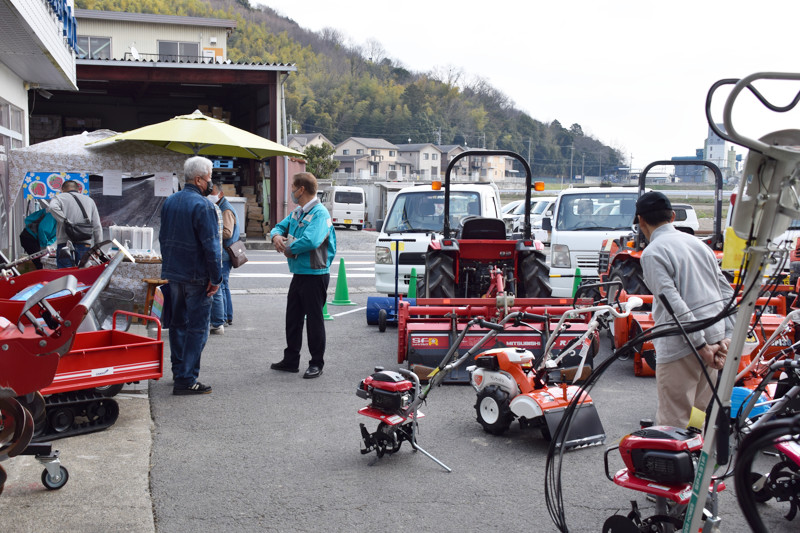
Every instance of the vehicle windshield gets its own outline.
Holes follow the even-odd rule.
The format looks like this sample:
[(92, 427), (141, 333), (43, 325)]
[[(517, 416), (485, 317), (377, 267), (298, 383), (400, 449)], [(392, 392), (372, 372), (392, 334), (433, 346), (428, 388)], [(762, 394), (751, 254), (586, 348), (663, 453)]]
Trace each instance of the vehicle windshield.
[[(441, 232), (443, 228), (444, 200), (444, 193), (440, 191), (421, 191), (398, 195), (386, 220), (383, 231), (387, 233), (394, 232), (432, 231)], [(461, 219), (469, 215), (480, 216), (480, 197), (477, 192), (453, 191), (450, 195), (450, 226), (453, 228), (457, 227)]]
[(561, 231), (580, 231), (630, 229), (633, 223), (637, 195), (636, 191), (629, 193), (600, 193), (570, 194), (562, 196), (556, 216), (556, 228)]
[(352, 204), (359, 204), (363, 203), (363, 193), (356, 191), (335, 191), (334, 201), (337, 203)]
[(550, 203), (550, 200), (539, 200), (536, 204), (532, 206), (530, 213), (532, 215), (540, 215), (544, 213)]

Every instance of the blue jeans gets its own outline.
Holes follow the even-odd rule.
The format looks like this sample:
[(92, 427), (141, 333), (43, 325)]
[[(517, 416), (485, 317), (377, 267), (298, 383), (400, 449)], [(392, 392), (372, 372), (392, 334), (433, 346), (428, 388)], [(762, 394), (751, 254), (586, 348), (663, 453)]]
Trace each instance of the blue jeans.
[(206, 295), (207, 284), (193, 284), (170, 281), (171, 320), (169, 330), (169, 341), (172, 370), (175, 388), (187, 388), (195, 383), (199, 374), (201, 356), (208, 337), (212, 298)]
[(74, 257), (69, 254), (66, 244), (57, 244), (57, 251), (56, 260), (58, 269), (76, 267), (82, 258), (89, 250), (91, 248), (89, 244), (84, 243), (74, 244), (73, 242), (73, 247), (75, 251)]
[(231, 271), (232, 265), (230, 261), (226, 259), (227, 252), (223, 252), (222, 271), (222, 282), (219, 289), (213, 298), (213, 302), (211, 314), (211, 325), (215, 327), (222, 325), (227, 321), (233, 321), (233, 311), (231, 295), (229, 287), (229, 276)]

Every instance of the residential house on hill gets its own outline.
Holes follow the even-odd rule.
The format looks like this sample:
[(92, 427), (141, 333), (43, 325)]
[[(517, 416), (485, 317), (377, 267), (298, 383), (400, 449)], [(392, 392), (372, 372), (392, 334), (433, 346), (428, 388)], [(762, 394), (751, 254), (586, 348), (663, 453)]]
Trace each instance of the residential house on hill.
[(399, 157), (397, 146), (383, 139), (371, 138), (351, 137), (336, 146), (336, 151), (334, 157), (340, 164), (338, 172), (352, 175), (356, 177), (365, 177), (384, 180), (394, 180), (409, 174), (411, 162)]
[(416, 174), (417, 178), (422, 180), (438, 179), (442, 170), (442, 154), (441, 150), (431, 143), (422, 143), (420, 144), (402, 144), (396, 145), (398, 150), (399, 156), (410, 161), (412, 178)]
[(288, 147), (298, 151), (303, 152), (308, 145), (317, 146), (327, 145), (333, 147), (333, 143), (322, 134), (320, 133), (307, 133), (303, 134), (289, 134), (287, 145)]

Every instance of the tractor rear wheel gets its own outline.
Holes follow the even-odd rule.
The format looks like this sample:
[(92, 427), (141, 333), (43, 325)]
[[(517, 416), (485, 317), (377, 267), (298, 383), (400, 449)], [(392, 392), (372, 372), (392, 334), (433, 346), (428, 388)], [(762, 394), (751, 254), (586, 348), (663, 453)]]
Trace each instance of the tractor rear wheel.
[(449, 255), (440, 251), (434, 251), (428, 253), (426, 257), (426, 274), (428, 297), (433, 298), (455, 298), (455, 284), (454, 259)]
[(477, 415), (477, 420), (481, 425), (485, 431), (494, 435), (502, 435), (509, 427), (513, 419), (513, 415), (510, 410), (508, 393), (495, 386), (489, 386), (478, 393), (475, 408)]
[(551, 288), (549, 282), (549, 269), (546, 263), (546, 259), (544, 253), (537, 251), (533, 251), (521, 257), (518, 261), (518, 269), (517, 292), (519, 297), (524, 298), (549, 298), (551, 295)]
[[(651, 294), (644, 281), (641, 264), (638, 260), (627, 260), (615, 263), (610, 272), (608, 280), (613, 281), (620, 281), (624, 290), (630, 295), (647, 295)], [(611, 294), (609, 294), (609, 300), (611, 303)]]

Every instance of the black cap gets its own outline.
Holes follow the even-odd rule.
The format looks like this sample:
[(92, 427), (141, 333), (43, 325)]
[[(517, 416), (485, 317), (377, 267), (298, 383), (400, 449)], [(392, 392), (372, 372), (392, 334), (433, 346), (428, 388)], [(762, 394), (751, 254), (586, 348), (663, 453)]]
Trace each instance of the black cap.
[(645, 192), (637, 201), (636, 206), (636, 215), (638, 215), (649, 212), (665, 210), (672, 210), (671, 204), (668, 198), (663, 193), (656, 191)]

